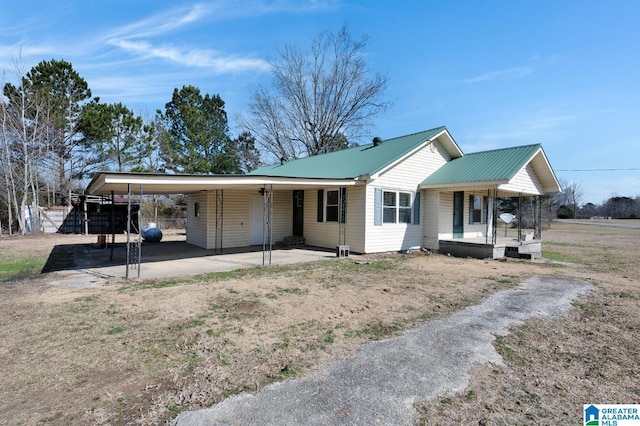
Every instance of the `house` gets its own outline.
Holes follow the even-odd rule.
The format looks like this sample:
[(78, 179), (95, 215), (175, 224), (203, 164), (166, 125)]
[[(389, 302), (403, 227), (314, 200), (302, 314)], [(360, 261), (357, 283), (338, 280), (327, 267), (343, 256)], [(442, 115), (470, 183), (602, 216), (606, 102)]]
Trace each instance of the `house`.
[(333, 249), (346, 245), (351, 252), (366, 253), (401, 251), (423, 248), (459, 253), (459, 243), (467, 243), (466, 247), (481, 247), (480, 251), (471, 250), (460, 254), (481, 257), (501, 257), (493, 251), (498, 246), (496, 234), (497, 197), (527, 195), (537, 196), (560, 191), (560, 186), (541, 146), (536, 144), (464, 155), (445, 126), (388, 140), (375, 138), (371, 144), (266, 166), (245, 175), (208, 176), (122, 173), (103, 172), (96, 175), (87, 188), (88, 194), (165, 193), (184, 193), (188, 196), (187, 242), (208, 249), (221, 249), (261, 244), (270, 250), (273, 243), (294, 235), (310, 246)]

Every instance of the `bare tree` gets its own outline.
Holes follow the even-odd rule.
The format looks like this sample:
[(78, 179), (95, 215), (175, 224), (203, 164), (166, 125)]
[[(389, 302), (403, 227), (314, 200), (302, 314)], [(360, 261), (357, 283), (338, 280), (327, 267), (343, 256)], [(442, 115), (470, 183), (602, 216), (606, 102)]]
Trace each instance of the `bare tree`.
[[(2, 171), (6, 188), (6, 203), (10, 224), (16, 218), (20, 232), (24, 234), (30, 230), (31, 224), (26, 213), (28, 204), (33, 204), (35, 209), (32, 214), (37, 214), (39, 189), (38, 184), (40, 173), (39, 168), (42, 158), (42, 150), (39, 142), (48, 128), (43, 106), (40, 97), (28, 96), (21, 83), (18, 87), (10, 86), (15, 90), (5, 90), (4, 96), (0, 101), (0, 138)], [(15, 67), (17, 79), (22, 81), (23, 71), (20, 64), (16, 60)]]
[(579, 205), (582, 199), (583, 193), (582, 187), (580, 183), (574, 182), (566, 182), (562, 189), (564, 194), (566, 194), (567, 205), (571, 207), (573, 211), (574, 217), (575, 217)]
[(240, 117), (241, 126), (255, 136), (263, 149), (276, 157), (295, 158), (333, 151), (344, 147), (343, 138), (351, 140), (363, 137), (372, 126), (373, 118), (387, 109), (390, 103), (382, 98), (388, 84), (387, 77), (369, 70), (363, 58), (363, 51), (369, 39), (365, 36), (358, 40), (352, 37), (345, 26), (337, 33), (321, 33), (313, 40), (308, 50), (289, 45), (279, 50), (279, 57), (271, 62), (273, 77), (272, 91), (258, 86), (251, 95), (249, 117)]
[(24, 95), (30, 100), (38, 99), (38, 107), (45, 106), (36, 110), (27, 108), (25, 117), (30, 124), (36, 113), (48, 123), (47, 130), (40, 135), (40, 146), (46, 151), (50, 169), (49, 176), (54, 181), (53, 186), (60, 196), (68, 195), (68, 204), (76, 180), (82, 177), (95, 162), (90, 147), (83, 146), (83, 140), (78, 124), (84, 106), (91, 96), (91, 92), (86, 82), (73, 68), (69, 62), (53, 59), (49, 61), (42, 61), (25, 74), (20, 75), (18, 87), (8, 83), (4, 85), (4, 93), (10, 103)]
[(550, 209), (553, 209), (557, 212), (558, 207), (565, 206), (570, 209), (575, 217), (583, 196), (583, 192), (581, 184), (577, 182), (561, 181), (559, 182), (562, 190), (561, 192), (552, 194), (550, 200)]

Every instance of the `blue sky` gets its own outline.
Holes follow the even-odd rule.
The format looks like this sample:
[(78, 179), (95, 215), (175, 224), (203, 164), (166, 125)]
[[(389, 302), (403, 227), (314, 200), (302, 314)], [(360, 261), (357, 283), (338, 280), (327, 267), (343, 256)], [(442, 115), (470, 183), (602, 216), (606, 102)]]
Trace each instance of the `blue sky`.
[[(140, 0), (16, 1), (0, 0), (0, 66), (9, 81), (15, 78), (16, 59), (27, 71), (42, 60), (63, 59), (70, 62), (103, 102), (122, 102), (148, 119), (170, 99), (174, 88), (192, 84), (205, 93), (218, 94), (225, 100), (233, 135), (238, 134), (233, 117), (246, 110), (252, 84), (269, 85), (268, 59), (276, 57), (276, 49), (286, 44), (306, 45), (321, 31), (338, 31), (345, 23), (354, 37), (369, 35), (366, 58), (371, 68), (390, 77), (387, 96), (394, 106), (378, 120), (372, 135), (388, 138), (446, 125), (464, 153), (540, 142), (560, 180), (581, 184), (584, 202), (600, 203), (613, 195), (640, 196), (640, 24), (640, 2), (575, 0), (553, 1), (352, 1), (348, 0), (274, 1), (144, 1)], [(574, 171), (616, 169), (612, 171)]]

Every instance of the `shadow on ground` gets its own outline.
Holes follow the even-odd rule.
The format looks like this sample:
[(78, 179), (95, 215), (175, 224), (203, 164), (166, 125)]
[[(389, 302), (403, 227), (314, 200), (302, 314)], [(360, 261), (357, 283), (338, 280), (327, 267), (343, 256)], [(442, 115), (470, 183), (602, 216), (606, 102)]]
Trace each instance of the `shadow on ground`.
[[(101, 248), (96, 244), (84, 243), (82, 244), (67, 244), (54, 246), (41, 272), (43, 273), (125, 265), (127, 256), (127, 243), (117, 243), (112, 246)], [(141, 264), (184, 259), (243, 253), (260, 252), (264, 249), (261, 245), (219, 250), (205, 249), (189, 244), (184, 241), (163, 241), (155, 243), (141, 242)], [(329, 250), (305, 246), (304, 250), (333, 253)], [(132, 252), (137, 251), (137, 246), (133, 243), (130, 248)], [(274, 251), (288, 250), (288, 248), (274, 248)], [(135, 258), (132, 263), (136, 262)]]

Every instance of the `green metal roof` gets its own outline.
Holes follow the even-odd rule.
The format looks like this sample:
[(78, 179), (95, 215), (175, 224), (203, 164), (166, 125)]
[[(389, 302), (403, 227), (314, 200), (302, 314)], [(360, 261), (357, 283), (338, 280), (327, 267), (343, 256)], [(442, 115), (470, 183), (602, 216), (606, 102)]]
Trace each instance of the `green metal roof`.
[(493, 150), (467, 154), (461, 157), (452, 160), (444, 165), (423, 181), (421, 185), (440, 185), (462, 183), (501, 182), (508, 182), (524, 167), (541, 148), (540, 144), (529, 145)]
[(251, 171), (250, 175), (286, 177), (343, 179), (355, 178), (362, 175), (372, 175), (382, 170), (446, 129), (447, 128), (443, 126), (421, 132), (382, 141), (378, 146), (371, 144), (319, 155), (289, 161), (283, 164), (267, 166)]

